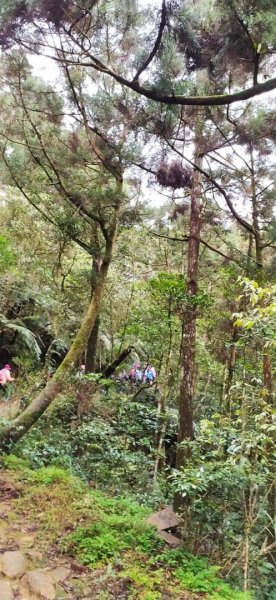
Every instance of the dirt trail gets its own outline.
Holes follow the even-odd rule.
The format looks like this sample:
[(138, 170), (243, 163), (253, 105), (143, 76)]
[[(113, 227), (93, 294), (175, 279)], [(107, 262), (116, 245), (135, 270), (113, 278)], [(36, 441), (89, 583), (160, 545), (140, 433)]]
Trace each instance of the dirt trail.
[(6, 420), (12, 419), (18, 414), (19, 410), (19, 400), (11, 400), (7, 402), (5, 401), (1, 398), (0, 401), (0, 418), (8, 419)]
[(99, 598), (99, 589), (95, 589), (89, 571), (69, 558), (57, 555), (54, 548), (48, 548), (39, 537), (36, 525), (30, 523), (25, 516), (18, 516), (15, 511), (15, 499), (18, 493), (12, 482), (8, 481), (5, 475), (5, 471), (0, 471), (0, 600), (93, 600)]

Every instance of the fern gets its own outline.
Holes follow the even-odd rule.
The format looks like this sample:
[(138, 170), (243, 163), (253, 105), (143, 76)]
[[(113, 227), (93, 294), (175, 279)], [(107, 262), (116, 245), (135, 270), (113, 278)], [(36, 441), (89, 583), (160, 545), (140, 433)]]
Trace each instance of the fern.
[(26, 327), (17, 320), (11, 321), (10, 322), (7, 318), (0, 314), (0, 329), (10, 329), (17, 333), (20, 338), (20, 340), (28, 349), (35, 357), (39, 361), (41, 354), (41, 350), (37, 342), (34, 334)]

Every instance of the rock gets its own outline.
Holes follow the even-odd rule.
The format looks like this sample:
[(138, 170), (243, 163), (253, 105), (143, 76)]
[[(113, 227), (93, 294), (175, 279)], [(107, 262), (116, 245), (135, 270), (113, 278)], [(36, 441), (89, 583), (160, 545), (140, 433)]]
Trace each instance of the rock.
[(55, 587), (52, 579), (49, 574), (44, 571), (40, 569), (37, 569), (32, 571), (27, 572), (22, 579), (22, 583), (34, 593), (44, 600), (55, 600), (56, 596)]
[(166, 531), (160, 531), (157, 533), (158, 537), (162, 538), (168, 545), (174, 548), (175, 548), (181, 545), (181, 540), (175, 536), (171, 534)]
[(0, 580), (0, 600), (14, 600), (14, 596), (12, 588), (10, 582), (4, 580)]
[(68, 569), (63, 566), (59, 566), (51, 570), (47, 573), (51, 576), (55, 582), (64, 582), (70, 575), (70, 573), (69, 569)]
[(67, 592), (59, 585), (57, 585), (56, 592), (56, 600), (68, 600), (72, 599), (72, 595), (68, 592)]
[(7, 551), (3, 553), (0, 562), (0, 571), (6, 576), (11, 578), (15, 578), (19, 577), (26, 571), (27, 567), (27, 561), (24, 555), (19, 551)]
[(156, 526), (159, 531), (165, 530), (176, 527), (180, 524), (180, 520), (172, 508), (168, 507), (161, 511), (153, 513), (149, 516), (147, 520), (148, 524)]
[(21, 546), (25, 546), (29, 548), (33, 547), (35, 542), (33, 536), (27, 534), (25, 535), (21, 535), (20, 538), (20, 544)]
[(6, 541), (7, 535), (7, 527), (5, 527), (5, 526), (1, 524), (0, 527), (0, 541), (1, 543), (5, 541)]
[(43, 561), (43, 556), (42, 552), (40, 552), (34, 549), (28, 549), (26, 552), (29, 557), (34, 560), (41, 561)]

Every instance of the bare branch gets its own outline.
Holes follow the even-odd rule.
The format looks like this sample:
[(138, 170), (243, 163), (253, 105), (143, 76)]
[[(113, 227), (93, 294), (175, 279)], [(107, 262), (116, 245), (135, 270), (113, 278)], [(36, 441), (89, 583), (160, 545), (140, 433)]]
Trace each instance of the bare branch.
[(194, 162), (189, 159), (178, 150), (166, 139), (168, 145), (179, 155), (187, 162), (196, 170), (200, 172), (207, 180), (211, 182), (214, 186), (221, 194), (224, 198), (231, 212), (235, 218), (240, 224), (244, 228), (249, 232), (254, 233), (254, 228), (246, 220), (242, 218), (236, 210), (229, 196), (222, 187), (208, 172), (201, 168), (197, 166)]
[(155, 56), (159, 48), (161, 43), (162, 37), (166, 22), (166, 5), (165, 0), (162, 0), (161, 18), (159, 28), (158, 34), (154, 45), (153, 48), (145, 62), (144, 62), (138, 70), (133, 79), (133, 82), (138, 82), (139, 77), (143, 71), (145, 71)]
[[(170, 241), (183, 242), (188, 242), (190, 238), (194, 236), (174, 237), (169, 236), (155, 232), (148, 228), (145, 229), (152, 235), (156, 237), (166, 239)], [(232, 261), (238, 264), (240, 264), (237, 259), (234, 258), (225, 254), (220, 250), (214, 247), (207, 242), (201, 238), (199, 238), (200, 243), (201, 243), (206, 247), (212, 251), (220, 255), (224, 258), (230, 261)]]

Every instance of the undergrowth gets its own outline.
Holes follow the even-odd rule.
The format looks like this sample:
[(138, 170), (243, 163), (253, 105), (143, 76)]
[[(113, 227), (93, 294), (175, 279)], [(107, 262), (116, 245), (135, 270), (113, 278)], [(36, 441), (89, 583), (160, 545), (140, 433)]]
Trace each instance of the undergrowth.
[(102, 491), (91, 489), (78, 478), (60, 467), (50, 466), (33, 471), (28, 467), (28, 462), (12, 455), (5, 459), (4, 464), (16, 481), (21, 482), (21, 497), (15, 501), (16, 510), (25, 512), (29, 519), (37, 523), (45, 541), (57, 544), (59, 551), (70, 555), (94, 571), (96, 578), (98, 573), (106, 573), (107, 578), (113, 577), (122, 582), (127, 590), (127, 597), (131, 600), (158, 600), (167, 596), (171, 598), (187, 598), (186, 591), (192, 592), (191, 598), (204, 598), (208, 600), (249, 600), (250, 596), (232, 588), (219, 577), (219, 568), (210, 565), (206, 559), (193, 556), (182, 548), (169, 550), (165, 543), (145, 521), (150, 510), (138, 504), (128, 497), (111, 497)]

